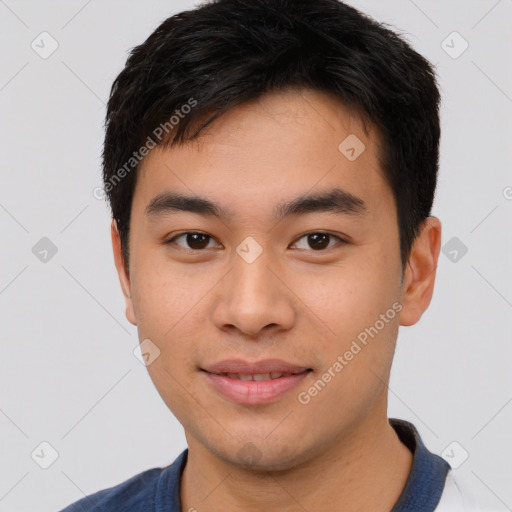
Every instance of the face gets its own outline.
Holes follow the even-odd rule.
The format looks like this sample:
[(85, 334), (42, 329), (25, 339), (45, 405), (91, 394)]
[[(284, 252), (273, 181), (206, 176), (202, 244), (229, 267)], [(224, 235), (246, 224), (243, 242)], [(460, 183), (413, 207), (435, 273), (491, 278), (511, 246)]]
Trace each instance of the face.
[[(213, 123), (198, 140), (179, 147), (154, 149), (142, 163), (133, 199), (131, 216), (129, 277), (121, 265), (118, 237), (113, 230), (116, 261), (127, 304), (127, 318), (138, 327), (139, 336), (157, 356), (147, 368), (163, 400), (185, 428), (188, 443), (233, 463), (264, 469), (292, 467), (329, 450), (361, 424), (386, 415), (386, 388), (401, 314), (406, 314), (408, 306), (404, 305), (397, 216), (394, 198), (378, 164), (379, 136), (333, 97), (314, 91), (290, 91), (271, 94), (232, 110)], [(248, 383), (240, 374), (267, 373)], [(256, 365), (268, 359), (282, 361), (276, 366)], [(206, 201), (177, 201), (177, 194)], [(279, 370), (283, 364), (291, 371), (278, 378)], [(238, 360), (226, 368), (221, 362)]]

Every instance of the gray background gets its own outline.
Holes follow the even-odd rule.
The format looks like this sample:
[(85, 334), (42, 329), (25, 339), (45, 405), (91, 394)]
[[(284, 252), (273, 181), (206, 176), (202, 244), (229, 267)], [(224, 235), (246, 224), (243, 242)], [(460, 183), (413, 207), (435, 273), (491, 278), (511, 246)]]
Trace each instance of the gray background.
[[(44, 1), (0, 0), (0, 139), (1, 149), (0, 228), (3, 242), (0, 254), (0, 511), (55, 511), (86, 494), (118, 483), (147, 468), (168, 465), (185, 447), (184, 431), (157, 394), (144, 367), (132, 353), (138, 341), (136, 329), (124, 318), (124, 304), (113, 262), (107, 205), (93, 196), (92, 190), (100, 184), (100, 161), (105, 105), (112, 81), (123, 66), (130, 48), (142, 42), (166, 17), (195, 4), (189, 1)], [(350, 3), (378, 19), (400, 29), (415, 48), (437, 65), (443, 97), (441, 171), (434, 212), (443, 222), (443, 246), (433, 302), (418, 325), (401, 329), (390, 385), (389, 415), (413, 421), (429, 448), (460, 463), (467, 451), (469, 456), (454, 473), (488, 504), (512, 509), (512, 389), (511, 362), (512, 294), (511, 249), (512, 179), (509, 156), (512, 138), (512, 73), (510, 64), (512, 0), (384, 1), (357, 0)], [(58, 49), (45, 60), (31, 46), (32, 40), (40, 52), (51, 50), (51, 40), (40, 35), (45, 30), (58, 42)], [(46, 247), (45, 236), (57, 247), (57, 254), (37, 253)], [(59, 456), (46, 470), (39, 466), (52, 462), (52, 451), (40, 442), (48, 442)]]

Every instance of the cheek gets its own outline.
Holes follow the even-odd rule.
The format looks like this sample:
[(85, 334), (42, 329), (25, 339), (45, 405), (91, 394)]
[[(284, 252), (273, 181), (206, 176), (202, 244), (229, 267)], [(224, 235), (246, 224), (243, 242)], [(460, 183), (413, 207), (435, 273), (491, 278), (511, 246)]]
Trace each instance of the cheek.
[(198, 301), (189, 293), (185, 293), (180, 285), (175, 282), (167, 282), (160, 279), (145, 280), (138, 285), (135, 308), (138, 321), (138, 334), (141, 341), (148, 339), (158, 348), (153, 349), (158, 355), (147, 367), (150, 376), (161, 397), (170, 409), (181, 411), (186, 408), (187, 396), (184, 390), (188, 388), (193, 372), (198, 371), (194, 365), (194, 355), (197, 349), (198, 325), (193, 316), (198, 313), (193, 306)]
[(192, 372), (196, 370), (192, 361), (196, 349), (198, 333), (197, 315), (199, 311), (198, 302), (203, 293), (196, 288), (188, 286), (182, 280), (174, 278), (172, 272), (167, 275), (156, 270), (148, 273), (144, 279), (141, 274), (136, 281), (135, 311), (138, 321), (139, 340), (149, 339), (158, 347), (159, 355), (147, 368), (150, 376), (161, 397), (171, 410), (183, 411), (187, 406), (187, 393), (183, 391), (188, 387)]
[(143, 331), (146, 336), (152, 335), (159, 338), (166, 337), (170, 329), (184, 318), (197, 301), (201, 291), (198, 287), (192, 286), (190, 282), (180, 277), (180, 273), (162, 265), (153, 265), (148, 261), (145, 269), (137, 268), (132, 277), (132, 297), (136, 317), (138, 321), (139, 331)]
[[(347, 403), (357, 402), (356, 397), (366, 396), (366, 402), (380, 389), (380, 379), (384, 380), (392, 360), (398, 328), (399, 299), (399, 288), (391, 284), (394, 278), (392, 272), (370, 262), (361, 261), (357, 264), (335, 269), (327, 279), (312, 279), (303, 277), (303, 284), (298, 294), (307, 298), (305, 312), (321, 329), (316, 337), (315, 348), (321, 356), (322, 366), (320, 373), (331, 370), (336, 376), (329, 385), (330, 393), (325, 395), (326, 400), (322, 402), (329, 407), (333, 405), (328, 397), (335, 401), (337, 396), (343, 396)], [(338, 360), (338, 356), (342, 358), (342, 371), (336, 371), (333, 367)], [(312, 316), (308, 309), (316, 314)]]
[(357, 335), (361, 330), (374, 324), (381, 314), (391, 307), (398, 296), (398, 288), (390, 286), (390, 273), (378, 268), (375, 264), (368, 264), (360, 263), (356, 265), (347, 265), (343, 267), (329, 269), (328, 273), (313, 275), (305, 273), (295, 278), (294, 291), (303, 301), (305, 306), (304, 313), (321, 328), (327, 339), (332, 342), (333, 339), (342, 342)]

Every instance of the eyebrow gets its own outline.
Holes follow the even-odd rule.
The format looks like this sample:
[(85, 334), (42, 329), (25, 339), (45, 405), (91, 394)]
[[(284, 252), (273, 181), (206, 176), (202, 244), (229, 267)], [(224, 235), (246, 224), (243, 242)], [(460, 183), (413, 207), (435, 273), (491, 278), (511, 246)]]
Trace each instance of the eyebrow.
[[(344, 215), (362, 215), (368, 212), (366, 206), (362, 199), (345, 190), (339, 188), (335, 188), (324, 192), (300, 196), (290, 201), (277, 204), (274, 208), (274, 220), (281, 220), (288, 216), (324, 212), (332, 212)], [(189, 196), (174, 192), (164, 192), (154, 197), (148, 204), (144, 213), (149, 217), (155, 219), (178, 211), (194, 213), (205, 216), (229, 220), (233, 218), (234, 214), (217, 203), (206, 198), (195, 196)]]

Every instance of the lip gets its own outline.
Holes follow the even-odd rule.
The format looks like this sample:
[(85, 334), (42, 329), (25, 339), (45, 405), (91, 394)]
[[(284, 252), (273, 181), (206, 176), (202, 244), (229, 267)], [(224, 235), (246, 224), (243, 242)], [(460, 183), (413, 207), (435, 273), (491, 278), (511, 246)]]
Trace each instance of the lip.
[(240, 359), (230, 359), (206, 366), (202, 369), (213, 374), (225, 374), (229, 373), (246, 374), (252, 375), (257, 374), (276, 372), (285, 373), (301, 373), (310, 368), (302, 366), (296, 364), (292, 364), (280, 359), (268, 359), (254, 362), (250, 362)]
[[(216, 391), (233, 402), (243, 405), (262, 405), (274, 402), (282, 398), (284, 394), (299, 385), (310, 373), (311, 369), (282, 361), (277, 359), (267, 360), (251, 363), (239, 359), (220, 362), (201, 369)], [(228, 377), (225, 373), (250, 374), (250, 375), (273, 372), (292, 373), (292, 375), (261, 381), (244, 381)]]

